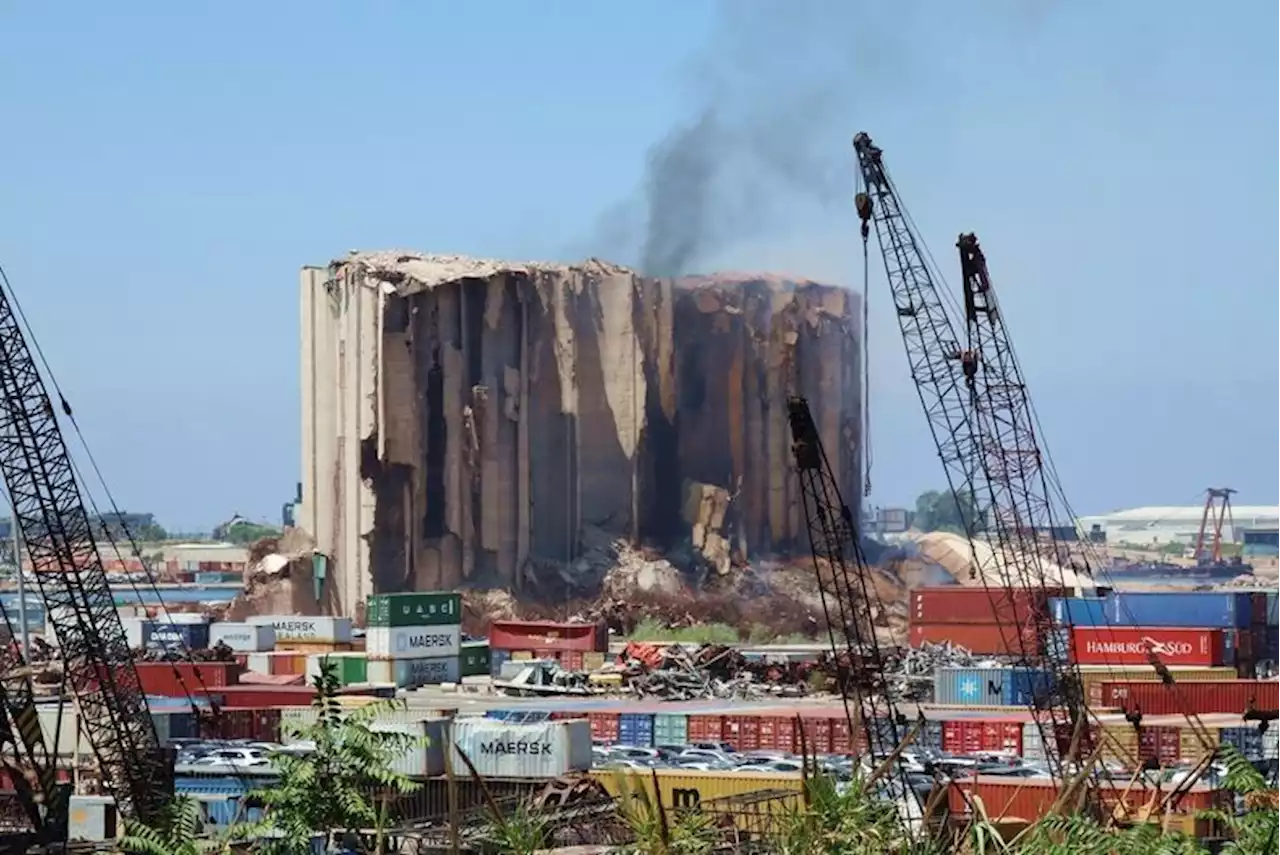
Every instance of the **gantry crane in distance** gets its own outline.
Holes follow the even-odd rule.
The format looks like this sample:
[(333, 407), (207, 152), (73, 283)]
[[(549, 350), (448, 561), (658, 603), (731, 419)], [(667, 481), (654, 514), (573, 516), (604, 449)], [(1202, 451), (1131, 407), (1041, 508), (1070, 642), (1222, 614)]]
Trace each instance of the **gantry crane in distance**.
[[(861, 132), (852, 140), (858, 162), (861, 187), (855, 198), (865, 255), (872, 227), (876, 233), (911, 374), (952, 494), (970, 501), (958, 503), (978, 579), (991, 594), (994, 617), (1001, 595), (988, 584), (992, 576), (1006, 589), (1043, 589), (1044, 577), (1034, 576), (1021, 560), (1009, 560), (995, 549), (987, 556), (976, 547), (990, 520), (1008, 514), (998, 503), (1008, 497), (994, 495), (984, 469), (988, 452), (996, 452), (992, 442), (984, 441), (975, 411), (978, 398), (978, 355), (961, 343), (942, 295), (934, 281), (929, 260), (884, 165), (882, 153), (867, 134)], [(1073, 678), (1065, 657), (1045, 658), (1037, 637), (999, 622), (1005, 651), (1019, 664), (1046, 666), (1053, 674), (1053, 682), (1069, 682)], [(1061, 779), (1064, 757), (1052, 720), (1083, 721), (1086, 711), (1075, 694), (1046, 698), (1044, 704), (1066, 705), (1036, 719), (1051, 772)]]
[(1230, 496), (1238, 491), (1231, 488), (1208, 488), (1194, 551), (1194, 558), (1199, 566), (1223, 564), (1222, 540), (1224, 524), (1229, 524), (1234, 532), (1235, 528)]
[[(79, 722), (97, 760), (104, 788), (114, 797), (121, 816), (147, 821), (156, 819), (173, 793), (173, 755), (161, 747), (148, 709), (80, 491), (69, 452), (58, 423), (58, 413), (38, 369), (9, 293), (0, 287), (0, 471), (14, 506), (16, 519), (41, 597), (46, 605), (47, 621), (55, 633), (64, 669), (64, 682), (77, 700)], [(58, 407), (70, 417), (70, 406), (60, 397)]]
[[(904, 722), (887, 691), (883, 651), (876, 638), (872, 606), (878, 600), (860, 544), (853, 514), (840, 493), (837, 479), (828, 461), (807, 401), (803, 397), (793, 396), (788, 399), (788, 418), (801, 491), (803, 509), (821, 597), (837, 667), (837, 679), (851, 727), (859, 724), (873, 756), (885, 756), (897, 748), (902, 738)], [(852, 692), (860, 722), (855, 721), (848, 701)]]

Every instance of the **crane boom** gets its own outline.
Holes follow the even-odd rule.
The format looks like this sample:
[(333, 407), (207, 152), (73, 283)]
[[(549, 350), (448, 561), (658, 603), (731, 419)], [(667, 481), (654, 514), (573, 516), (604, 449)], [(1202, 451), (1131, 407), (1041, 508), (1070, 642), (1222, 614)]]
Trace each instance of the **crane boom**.
[[(172, 758), (161, 747), (151, 719), (60, 427), (57, 415), (8, 294), (0, 288), (0, 470), (12, 500), (18, 525), (63, 658), (65, 680), (78, 701), (80, 725), (97, 759), (105, 788), (113, 795), (121, 815), (146, 821), (156, 818), (173, 791)], [(60, 399), (61, 408), (69, 415), (70, 407)]]

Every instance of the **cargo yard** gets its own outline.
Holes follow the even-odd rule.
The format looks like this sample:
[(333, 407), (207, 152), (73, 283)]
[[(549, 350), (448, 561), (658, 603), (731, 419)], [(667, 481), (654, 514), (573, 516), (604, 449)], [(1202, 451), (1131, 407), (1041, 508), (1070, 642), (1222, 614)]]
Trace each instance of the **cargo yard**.
[[(790, 5), (743, 57), (726, 45), (762, 27), (722, 10), (695, 81), (711, 100), (644, 154), (642, 236), (626, 251), (606, 210), (584, 252), (533, 262), (446, 253), (480, 247), (501, 254), (570, 238), (547, 196), (581, 199), (505, 162), (515, 144), (537, 150), (528, 113), (456, 103), (418, 79), (427, 100), (374, 107), (373, 93), (343, 90), (317, 63), (306, 138), (282, 134), (270, 168), (288, 175), (291, 160), (324, 162), (289, 203), (331, 219), (288, 241), (297, 299), (236, 308), (236, 338), (218, 329), (210, 302), (183, 304), (182, 323), (149, 326), (175, 362), (228, 361), (233, 348), (268, 363), (281, 330), (295, 325), (298, 412), (288, 417), (289, 497), (270, 522), (246, 504), (207, 533), (169, 534), (152, 513), (123, 513), (103, 474), (134, 461), (97, 462), (45, 353), (7, 273), (0, 268), (0, 474), (12, 512), (0, 537), (0, 854), (305, 855), (824, 855), (829, 852), (898, 855), (1260, 855), (1276, 851), (1280, 816), (1280, 507), (1257, 504), (1256, 462), (1219, 441), (1209, 456), (1178, 447), (1176, 475), (1159, 482), (1139, 452), (1168, 457), (1178, 421), (1221, 406), (1189, 370), (1164, 386), (1139, 384), (1168, 366), (1149, 299), (1132, 330), (1058, 300), (1065, 280), (1077, 300), (1124, 313), (1120, 278), (1159, 282), (1161, 305), (1191, 301), (1192, 252), (1175, 274), (1155, 263), (1168, 239), (1114, 257), (1115, 220), (1064, 253), (1047, 241), (1099, 221), (1065, 203), (1053, 218), (1030, 218), (1038, 199), (1064, 195), (1014, 170), (1029, 145), (1010, 124), (1029, 106), (1009, 101), (1010, 145), (982, 161), (940, 132), (957, 119), (945, 110), (912, 106), (907, 126), (884, 121), (884, 140), (857, 129), (888, 64), (857, 68), (858, 96), (752, 85), (743, 117), (728, 108), (729, 72), (757, 70), (761, 53), (817, 59), (816, 42), (791, 43)], [(148, 399), (142, 423), (188, 432), (218, 466), (251, 443), (275, 461), (277, 378), (231, 372), (204, 387), (241, 397)], [(839, 197), (840, 253), (820, 264), (817, 242), (774, 254), (749, 250), (769, 229), (773, 196)], [(653, 98), (610, 79), (596, 108), (572, 107), (572, 125), (606, 127), (566, 174), (590, 186), (635, 130), (602, 117)], [(218, 241), (190, 210), (167, 204), (165, 216), (235, 260), (237, 277), (280, 276), (245, 237)], [(486, 188), (482, 227), (444, 180), (471, 157), (520, 190)], [(1034, 145), (1038, 172), (1074, 167), (1078, 188), (1102, 189), (1103, 157), (1042, 142)], [(411, 139), (422, 153), (368, 156), (357, 177), (337, 179), (341, 148), (369, 137)], [(148, 380), (137, 370), (117, 389), (102, 359), (112, 423), (138, 457), (149, 436), (116, 409)], [(432, 147), (478, 119), (505, 128), (461, 158)], [(1199, 491), (1195, 502), (1078, 514), (1067, 495), (1086, 495), (1091, 511), (1169, 494), (1173, 483)], [(530, 80), (564, 56), (606, 78), (587, 45), (540, 51)], [(951, 250), (940, 266), (907, 204), (918, 197)], [(432, 50), (394, 48), (424, 66), (449, 53), (443, 22), (422, 22)], [(318, 132), (317, 108), (350, 96), (361, 116)], [(1124, 153), (1116, 116), (1078, 131)], [(648, 51), (702, 25), (682, 20), (645, 35)], [(881, 34), (868, 52), (859, 28), (858, 59), (912, 53)], [(273, 92), (287, 116), (282, 75), (255, 73), (239, 83)], [(1156, 194), (1112, 180), (1105, 209)], [(1059, 473), (1046, 437), (1076, 432), (1065, 469)], [(800, 120), (828, 100), (842, 105), (828, 129)], [(183, 192), (214, 210), (216, 193), (187, 175)], [(413, 219), (422, 207), (456, 210), (458, 224)], [(290, 25), (289, 44), (334, 44), (320, 35)], [(431, 237), (425, 249), (376, 249), (413, 234)], [(211, 112), (192, 125), (254, 127)], [(738, 156), (762, 183), (721, 171)], [(396, 27), (383, 27), (377, 48), (390, 58)], [(1199, 328), (1226, 327), (1204, 304)], [(795, 257), (816, 277), (779, 272)], [(1159, 409), (1161, 394), (1193, 413)], [(346, 44), (371, 40), (348, 23)], [(1009, 175), (978, 179), (1005, 161)]]

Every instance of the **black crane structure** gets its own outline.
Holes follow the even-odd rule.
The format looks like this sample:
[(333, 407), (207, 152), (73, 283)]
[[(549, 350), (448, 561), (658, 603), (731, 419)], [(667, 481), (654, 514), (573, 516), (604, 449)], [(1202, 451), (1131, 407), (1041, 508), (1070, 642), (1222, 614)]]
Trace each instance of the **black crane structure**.
[[(152, 722), (62, 432), (58, 422), (58, 409), (69, 415), (69, 406), (60, 399), (57, 410), (46, 388), (9, 295), (0, 288), (0, 473), (9, 492), (30, 565), (60, 650), (66, 687), (75, 695), (81, 727), (96, 758), (105, 790), (114, 797), (121, 816), (148, 821), (156, 818), (173, 793), (172, 754), (163, 750)], [(31, 725), (17, 676), (24, 671), (16, 654), (10, 653), (2, 680), (9, 715), (18, 731), (25, 734)], [(38, 759), (35, 765), (40, 776), (52, 780)], [(45, 749), (28, 747), (28, 754), (40, 755)], [(57, 819), (44, 810), (46, 823)]]
[[(979, 549), (977, 543), (991, 526), (997, 535), (1004, 529), (991, 521), (1015, 519), (1026, 498), (1013, 499), (1009, 488), (1015, 479), (1020, 488), (1025, 480), (1010, 477), (1029, 461), (1020, 438), (1006, 443), (983, 430), (992, 426), (990, 403), (983, 403), (985, 384), (996, 377), (980, 377), (981, 359), (967, 339), (962, 343), (933, 275), (929, 260), (884, 165), (881, 149), (863, 132), (853, 138), (862, 186), (856, 198), (864, 245), (874, 227), (912, 377), (952, 494), (969, 500), (957, 502), (971, 547), (975, 574), (990, 594), (995, 615), (1008, 609), (998, 602), (1005, 595), (987, 583), (998, 579), (1000, 589), (1039, 589), (1050, 583), (1011, 548)], [(1037, 724), (1052, 773), (1062, 776), (1063, 755), (1054, 723), (1081, 720), (1086, 713), (1080, 696), (1068, 690), (1067, 695), (1057, 691), (1036, 703)], [(1032, 635), (1008, 621), (999, 621), (1004, 649), (1019, 664), (1042, 665), (1054, 672), (1054, 683), (1069, 683), (1075, 680), (1064, 657), (1045, 657), (1038, 640), (1049, 636)], [(1015, 392), (999, 380), (986, 394), (989, 401)], [(1006, 450), (1015, 452), (1013, 460), (1004, 460)], [(1009, 409), (1005, 399), (1001, 414)]]
[[(837, 664), (837, 678), (851, 726), (860, 728), (874, 757), (891, 753), (902, 741), (901, 725), (905, 723), (892, 702), (884, 677), (886, 664), (874, 630), (873, 605), (878, 601), (858, 537), (854, 516), (841, 495), (837, 479), (828, 462), (813, 416), (805, 398), (792, 396), (788, 401), (788, 417), (802, 498), (803, 509), (823, 605)], [(853, 709), (847, 708), (850, 694), (856, 703)]]

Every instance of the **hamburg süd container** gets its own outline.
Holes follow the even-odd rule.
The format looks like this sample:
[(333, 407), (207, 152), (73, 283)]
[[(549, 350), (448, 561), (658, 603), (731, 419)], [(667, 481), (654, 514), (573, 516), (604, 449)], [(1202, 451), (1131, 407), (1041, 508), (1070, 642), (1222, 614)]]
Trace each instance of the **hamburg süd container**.
[(560, 623), (540, 621), (494, 621), (490, 623), (489, 640), (492, 648), (514, 651), (521, 650), (576, 650), (584, 652), (608, 652), (608, 630), (605, 622), (591, 623)]
[(913, 623), (909, 630), (910, 647), (919, 647), (926, 643), (949, 643), (963, 647), (976, 654), (1021, 656), (1024, 650), (1031, 656), (1038, 652), (1039, 642), (1034, 623), (1018, 624), (937, 623), (933, 624)]
[(152, 625), (149, 636), (146, 641), (146, 648), (153, 649), (186, 651), (209, 648), (209, 625), (205, 623), (156, 623)]
[(275, 631), (276, 642), (291, 641), (322, 641), (349, 643), (352, 637), (352, 622), (351, 618), (322, 616), (310, 617), (291, 615), (266, 615), (247, 618), (249, 623), (272, 626)]
[(1144, 715), (1185, 714), (1205, 715), (1210, 714), (1243, 714), (1251, 708), (1260, 712), (1280, 712), (1280, 683), (1273, 680), (1232, 680), (1217, 682), (1190, 682), (1168, 686), (1160, 682), (1102, 682), (1101, 687), (1102, 706), (1122, 708), (1127, 711), (1140, 710)]
[(451, 719), (436, 718), (416, 721), (394, 722), (375, 721), (369, 725), (369, 730), (376, 733), (395, 733), (408, 735), (415, 740), (414, 744), (393, 760), (391, 767), (393, 771), (415, 778), (431, 777), (445, 774), (444, 751)]
[(460, 664), (460, 673), (461, 677), (478, 676), (487, 676), (491, 674), (491, 655), (488, 641), (465, 641), (461, 643)]
[(312, 654), (307, 657), (305, 676), (309, 684), (320, 676), (323, 664), (329, 662), (335, 667), (340, 686), (369, 682), (366, 656), (362, 653), (341, 652), (326, 654)]
[(1081, 598), (1067, 597), (1060, 597), (1049, 600), (1050, 617), (1056, 626), (1074, 626), (1091, 627), (1106, 626), (1112, 622), (1108, 616), (1108, 601), (1101, 598), (1085, 597)]
[(1032, 620), (1035, 613), (1044, 610), (1050, 597), (1062, 596), (1064, 591), (1059, 588), (1025, 589), (970, 587), (955, 585), (919, 588), (912, 591), (909, 608), (909, 618), (912, 623), (970, 623), (974, 624), (1013, 623), (1021, 624)]
[(461, 624), (461, 594), (452, 592), (405, 592), (369, 596), (366, 605), (366, 627), (410, 627), (449, 626)]
[(1041, 669), (1020, 667), (961, 668), (936, 668), (934, 679), (934, 703), (980, 706), (1015, 706), (1030, 705), (1047, 696), (1055, 683), (1051, 672)]
[(457, 625), (447, 626), (413, 627), (374, 627), (367, 630), (366, 639), (366, 654), (370, 660), (383, 659), (415, 659), (452, 657), (457, 658), (461, 651), (461, 627)]
[(209, 632), (209, 646), (215, 646), (220, 642), (238, 652), (263, 652), (272, 650), (275, 643), (275, 633), (273, 627), (268, 625), (245, 623), (218, 622), (210, 625)]
[(445, 683), (456, 683), (460, 679), (459, 656), (448, 656), (444, 657), (405, 659), (368, 659), (367, 664), (367, 682), (392, 684), (399, 688), (415, 688), (427, 685), (437, 685)]
[(1075, 627), (1071, 629), (1071, 650), (1074, 661), (1081, 664), (1120, 665), (1124, 666), (1149, 664), (1149, 653), (1154, 653), (1161, 662), (1168, 666), (1218, 666), (1230, 663), (1233, 651), (1228, 645), (1229, 635), (1221, 629), (1152, 627), (1105, 627), (1097, 628)]
[(471, 777), (471, 772), (460, 756), (465, 753), (479, 777), (516, 778), (554, 778), (574, 772), (588, 772), (592, 763), (591, 728), (587, 721), (579, 719), (517, 725), (480, 717), (455, 719), (452, 724), (451, 743), (452, 747), (451, 770), (454, 777)]
[(1245, 629), (1256, 623), (1265, 622), (1267, 605), (1249, 592), (1197, 591), (1178, 592), (1115, 592), (1107, 598), (1110, 623), (1116, 626), (1205, 628), (1222, 629)]

